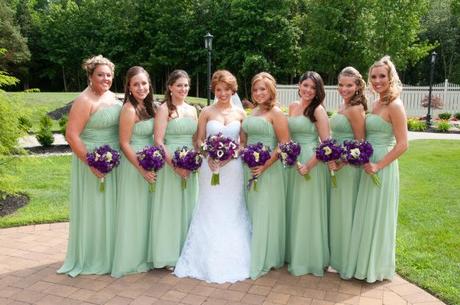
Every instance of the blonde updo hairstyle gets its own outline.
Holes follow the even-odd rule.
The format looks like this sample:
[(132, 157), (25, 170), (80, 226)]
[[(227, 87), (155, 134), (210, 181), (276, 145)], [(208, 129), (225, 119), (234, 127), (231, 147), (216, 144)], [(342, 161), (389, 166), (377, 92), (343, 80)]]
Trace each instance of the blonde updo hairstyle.
[(106, 58), (101, 55), (97, 55), (87, 59), (83, 61), (82, 68), (87, 72), (88, 82), (94, 71), (98, 65), (107, 65), (110, 69), (112, 73), (112, 78), (114, 72), (115, 66), (110, 60)]
[[(266, 72), (262, 72), (257, 74), (252, 78), (251, 85), (251, 92), (253, 101), (256, 102), (257, 105), (263, 109), (267, 111), (271, 110), (276, 104), (277, 102), (276, 81), (274, 77), (270, 74)], [(270, 95), (270, 100), (268, 103), (260, 104), (254, 96), (252, 92), (255, 85), (258, 81), (262, 81), (267, 87), (268, 91)]]
[(387, 105), (393, 101), (400, 96), (402, 89), (402, 84), (399, 77), (394, 64), (391, 60), (389, 55), (384, 56), (384, 57), (377, 61), (370, 67), (368, 77), (368, 82), (371, 89), (375, 92), (372, 85), (371, 80), (371, 73), (374, 68), (379, 67), (385, 67), (388, 74), (389, 82), (389, 87), (387, 91), (381, 99), (381, 103)]
[(233, 94), (237, 92), (238, 88), (236, 77), (230, 72), (226, 70), (218, 70), (213, 74), (211, 82), (211, 88), (214, 93), (215, 89), (218, 83), (223, 83), (229, 88), (232, 90)]
[(355, 93), (351, 99), (350, 100), (350, 105), (353, 105), (352, 106), (361, 104), (366, 112), (368, 108), (367, 105), (367, 99), (365, 95), (366, 83), (361, 75), (358, 70), (353, 67), (349, 66), (349, 67), (344, 68), (340, 73), (338, 77), (339, 81), (341, 77), (349, 77), (354, 79), (354, 82), (357, 87), (357, 89)]

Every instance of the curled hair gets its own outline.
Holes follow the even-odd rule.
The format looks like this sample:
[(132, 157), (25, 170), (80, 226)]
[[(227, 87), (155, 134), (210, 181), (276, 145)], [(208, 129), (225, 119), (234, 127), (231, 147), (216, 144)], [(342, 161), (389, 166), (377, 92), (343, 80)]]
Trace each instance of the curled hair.
[[(148, 119), (153, 117), (155, 113), (153, 103), (153, 89), (151, 83), (150, 77), (147, 71), (143, 67), (139, 66), (134, 66), (129, 68), (126, 74), (124, 90), (124, 98), (123, 105), (127, 102), (131, 103), (135, 109), (138, 116), (140, 120)], [(149, 86), (149, 92), (145, 98), (143, 102), (144, 104), (145, 112), (138, 108), (139, 103), (131, 93), (129, 88), (131, 79), (135, 76), (142, 73), (146, 75), (148, 80)]]
[(304, 110), (303, 114), (311, 120), (311, 122), (316, 122), (316, 119), (314, 115), (315, 110), (318, 106), (323, 104), (325, 97), (325, 92), (324, 85), (323, 81), (321, 77), (317, 72), (311, 71), (307, 71), (300, 77), (299, 82), (299, 90), (301, 85), (305, 80), (309, 79), (313, 81), (315, 85), (315, 95), (313, 99), (308, 106)]
[[(271, 110), (275, 105), (277, 101), (276, 81), (274, 77), (270, 74), (266, 72), (260, 72), (253, 77), (251, 83), (251, 89), (252, 99), (256, 102), (258, 106), (267, 111)], [(268, 91), (270, 95), (270, 99), (268, 103), (266, 103), (260, 104), (254, 96), (252, 92), (255, 85), (258, 81), (262, 81), (267, 87)]]
[(94, 71), (98, 65), (107, 65), (110, 69), (113, 75), (115, 67), (115, 66), (110, 60), (106, 58), (101, 55), (91, 57), (83, 61), (82, 68), (86, 71), (88, 79), (91, 77)]
[(170, 73), (166, 84), (166, 88), (164, 96), (164, 101), (166, 104), (168, 108), (168, 117), (171, 117), (174, 112), (178, 112), (176, 107), (173, 103), (172, 98), (171, 91), (169, 87), (173, 85), (178, 79), (182, 78), (186, 78), (190, 86), (190, 78), (187, 72), (183, 70), (177, 69)]
[(214, 93), (215, 89), (218, 83), (223, 83), (229, 88), (232, 90), (233, 94), (238, 90), (238, 87), (236, 77), (230, 72), (226, 70), (219, 70), (215, 71), (212, 77), (211, 84), (211, 88)]
[(383, 97), (381, 98), (381, 102), (386, 105), (390, 103), (400, 96), (402, 89), (402, 84), (399, 77), (394, 64), (391, 60), (390, 56), (386, 55), (372, 65), (369, 70), (368, 78), (368, 82), (373, 91), (374, 91), (371, 80), (371, 73), (374, 68), (379, 67), (385, 67), (388, 74), (389, 84), (389, 89), (385, 92)]
[(367, 105), (367, 99), (365, 95), (366, 83), (361, 75), (358, 70), (353, 67), (349, 66), (351, 67), (345, 67), (340, 73), (338, 77), (339, 79), (342, 77), (350, 77), (354, 79), (354, 82), (357, 87), (357, 89), (355, 93), (351, 99), (350, 100), (350, 105), (353, 105), (352, 106), (361, 104), (366, 112), (368, 108)]

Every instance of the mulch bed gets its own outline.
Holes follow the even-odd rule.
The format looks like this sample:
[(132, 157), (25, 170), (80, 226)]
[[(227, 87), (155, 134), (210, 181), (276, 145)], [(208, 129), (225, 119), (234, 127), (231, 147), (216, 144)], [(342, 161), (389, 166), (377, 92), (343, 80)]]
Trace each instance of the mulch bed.
[(70, 153), (71, 149), (69, 145), (53, 145), (48, 147), (38, 146), (25, 148), (29, 153), (33, 155), (38, 154), (42, 155), (43, 154), (51, 154)]
[[(29, 202), (29, 198), (26, 194), (20, 193), (18, 194), (12, 195), (8, 195), (3, 199), (1, 199), (4, 196), (0, 196), (0, 213), (0, 217), (14, 213), (16, 210), (24, 206)], [(0, 194), (0, 195), (4, 195), (5, 194)]]

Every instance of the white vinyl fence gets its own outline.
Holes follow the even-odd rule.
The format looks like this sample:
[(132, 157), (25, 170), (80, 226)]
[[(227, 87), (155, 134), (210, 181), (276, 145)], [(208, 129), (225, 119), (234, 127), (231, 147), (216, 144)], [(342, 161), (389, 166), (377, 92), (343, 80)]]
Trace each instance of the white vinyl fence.
[[(443, 103), (443, 107), (440, 109), (432, 109), (432, 115), (435, 119), (439, 113), (446, 112), (455, 113), (460, 112), (460, 85), (449, 83), (446, 79), (445, 83), (433, 85), (432, 90), (432, 97), (439, 97)], [(429, 95), (429, 86), (414, 86), (404, 85), (401, 98), (405, 106), (408, 117), (419, 116), (423, 116), (427, 114), (427, 108), (422, 106), (422, 100)], [(299, 99), (298, 94), (298, 85), (278, 85), (277, 87), (278, 99), (281, 106), (287, 106), (292, 102)], [(334, 112), (337, 111), (341, 102), (341, 98), (337, 90), (337, 86), (325, 86), (326, 95), (325, 102), (326, 110)], [(369, 105), (378, 97), (374, 94), (370, 92), (368, 94)]]

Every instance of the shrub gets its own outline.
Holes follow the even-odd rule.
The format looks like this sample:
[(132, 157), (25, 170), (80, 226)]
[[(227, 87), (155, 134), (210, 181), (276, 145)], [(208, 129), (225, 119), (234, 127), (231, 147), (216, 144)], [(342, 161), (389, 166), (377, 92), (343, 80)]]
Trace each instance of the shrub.
[(27, 93), (41, 92), (39, 88), (28, 88), (30, 89), (25, 89), (24, 92)]
[(31, 120), (26, 116), (21, 115), (18, 119), (19, 128), (25, 132), (28, 133), (32, 132), (31, 131), (33, 126)]
[(460, 112), (458, 112), (454, 114), (455, 119), (460, 120)]
[(445, 112), (446, 113), (441, 113), (438, 115), (439, 119), (444, 120), (449, 120), (451, 116), (451, 113)]
[(36, 136), (37, 139), (39, 143), (43, 146), (48, 147), (46, 146), (51, 146), (54, 141), (54, 139), (51, 128), (52, 126), (52, 122), (51, 118), (46, 115), (43, 115), (40, 120), (40, 128)]
[[(444, 103), (440, 97), (438, 96), (432, 96), (431, 101), (431, 108), (434, 109), (442, 109)], [(426, 96), (423, 98), (421, 103), (422, 107), (428, 107), (429, 102), (428, 95), (424, 95)]]
[(422, 121), (416, 118), (411, 118), (407, 120), (407, 124), (408, 130), (413, 131), (425, 131), (427, 128), (427, 126), (425, 121)]
[(327, 111), (327, 114), (329, 118), (332, 117), (332, 115), (335, 113), (331, 111)]
[(448, 131), (450, 127), (450, 126), (449, 122), (446, 120), (442, 120), (438, 122), (437, 126), (437, 130), (441, 132), (448, 132)]
[(7, 96), (4, 92), (0, 90), (0, 132), (0, 155), (8, 155), (17, 152), (17, 147), (18, 139), (24, 134), (24, 130), (19, 128), (18, 119), (21, 112), (18, 108), (16, 103), (11, 102), (11, 98)]
[(59, 132), (63, 135), (65, 136), (66, 129), (68, 121), (68, 117), (67, 115), (63, 115), (59, 121), (58, 122), (60, 127)]

